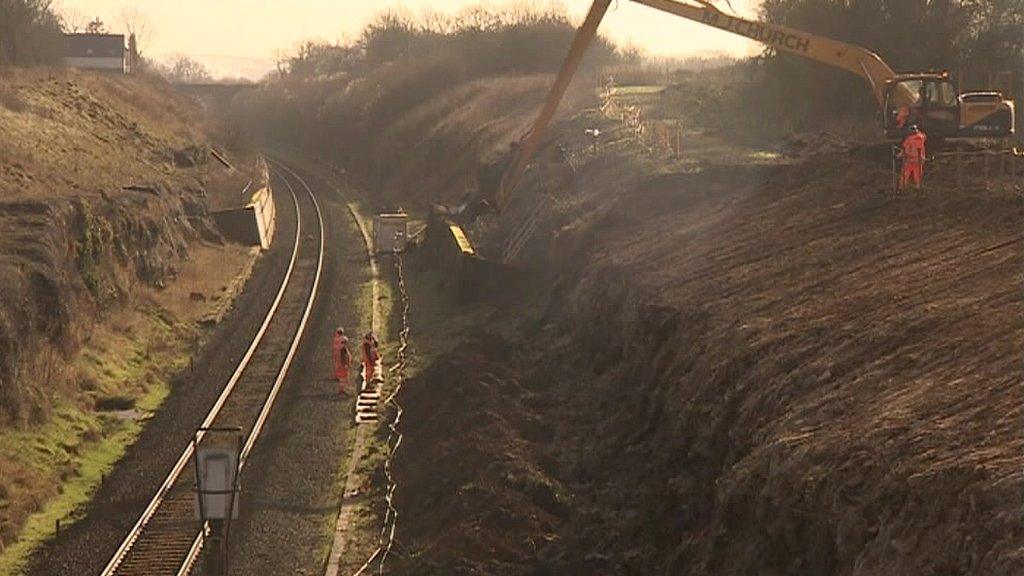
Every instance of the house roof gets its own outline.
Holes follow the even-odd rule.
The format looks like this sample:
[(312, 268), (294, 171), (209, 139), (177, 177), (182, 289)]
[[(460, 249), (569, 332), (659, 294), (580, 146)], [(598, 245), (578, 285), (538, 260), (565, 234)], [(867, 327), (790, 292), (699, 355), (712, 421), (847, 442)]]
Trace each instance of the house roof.
[(65, 34), (65, 57), (122, 57), (125, 51), (125, 38), (123, 34)]

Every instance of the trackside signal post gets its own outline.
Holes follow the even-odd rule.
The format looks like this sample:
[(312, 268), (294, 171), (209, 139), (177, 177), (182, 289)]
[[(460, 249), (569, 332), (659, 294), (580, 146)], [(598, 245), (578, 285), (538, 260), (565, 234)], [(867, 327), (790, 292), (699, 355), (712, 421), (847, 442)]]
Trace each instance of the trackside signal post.
[[(195, 473), (196, 517), (203, 527), (204, 573), (211, 575), (223, 575), (228, 573), (228, 555), (226, 549), (232, 520), (237, 519), (240, 493), (239, 468), (242, 443), (242, 429), (238, 427), (223, 428), (199, 428), (192, 439)], [(222, 439), (199, 447), (198, 439), (201, 434), (215, 434)]]

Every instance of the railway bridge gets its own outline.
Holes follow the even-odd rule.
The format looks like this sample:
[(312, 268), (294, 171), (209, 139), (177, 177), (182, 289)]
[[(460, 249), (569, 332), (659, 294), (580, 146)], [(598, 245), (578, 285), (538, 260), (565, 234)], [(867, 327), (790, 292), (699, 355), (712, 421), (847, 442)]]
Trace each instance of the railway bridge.
[(196, 98), (201, 104), (205, 111), (216, 117), (223, 117), (230, 108), (232, 101), (237, 94), (257, 88), (259, 84), (251, 83), (239, 83), (173, 83), (174, 88), (180, 92)]

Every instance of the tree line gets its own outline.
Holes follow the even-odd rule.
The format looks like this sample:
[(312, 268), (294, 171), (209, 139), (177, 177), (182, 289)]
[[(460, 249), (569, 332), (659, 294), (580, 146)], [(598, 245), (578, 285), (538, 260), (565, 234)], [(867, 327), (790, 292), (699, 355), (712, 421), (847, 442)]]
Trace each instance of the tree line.
[[(998, 72), (1013, 72), (1019, 90), (1024, 72), (1024, 0), (763, 0), (759, 11), (764, 19), (863, 46), (877, 53), (898, 72), (936, 71), (949, 70), (964, 91), (992, 88), (992, 79)], [(757, 84), (749, 89), (766, 105), (777, 110), (783, 119), (793, 122), (813, 122), (839, 115), (866, 115), (875, 113), (875, 106), (862, 81), (847, 74), (796, 58), (768, 51), (755, 62)], [(1010, 94), (1019, 98), (1024, 94)]]
[[(365, 144), (409, 112), (476, 80), (506, 76), (524, 76), (553, 73), (559, 68), (576, 28), (564, 10), (557, 5), (515, 4), (496, 8), (479, 6), (451, 15), (432, 13), (415, 16), (395, 10), (379, 13), (354, 39), (344, 42), (306, 42), (278, 63), (277, 70), (260, 91), (247, 95), (240, 109), (250, 128), (306, 146), (329, 150), (355, 164), (372, 149)], [(600, 38), (587, 54), (584, 68), (592, 70), (636, 56)]]
[(63, 44), (62, 34), (64, 22), (54, 9), (52, 0), (0, 0), (0, 65), (30, 66), (57, 63), (61, 57)]

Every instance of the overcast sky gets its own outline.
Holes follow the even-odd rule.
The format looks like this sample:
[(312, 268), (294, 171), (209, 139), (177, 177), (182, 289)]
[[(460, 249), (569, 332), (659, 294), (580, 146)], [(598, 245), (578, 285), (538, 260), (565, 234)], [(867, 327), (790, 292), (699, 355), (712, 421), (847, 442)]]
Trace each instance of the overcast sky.
[[(256, 62), (271, 61), (305, 39), (339, 40), (354, 37), (373, 14), (389, 8), (403, 8), (414, 14), (429, 9), (451, 13), (470, 5), (500, 5), (506, 2), (482, 2), (478, 0), (123, 0), (59, 0), (60, 7), (85, 18), (100, 17), (112, 31), (120, 31), (119, 14), (128, 6), (134, 6), (152, 22), (157, 31), (142, 47), (147, 54), (157, 57), (175, 53), (209, 57), (253, 58)], [(618, 42), (632, 42), (654, 55), (683, 55), (711, 51), (723, 51), (740, 55), (753, 53), (756, 49), (750, 42), (736, 36), (683, 20), (625, 0), (615, 0), (600, 30)], [(592, 0), (561, 0), (573, 17), (581, 20)], [(759, 0), (731, 0), (732, 6), (741, 14), (750, 15)], [(548, 0), (528, 0), (543, 5)], [(728, 10), (723, 0), (720, 7)]]

